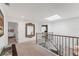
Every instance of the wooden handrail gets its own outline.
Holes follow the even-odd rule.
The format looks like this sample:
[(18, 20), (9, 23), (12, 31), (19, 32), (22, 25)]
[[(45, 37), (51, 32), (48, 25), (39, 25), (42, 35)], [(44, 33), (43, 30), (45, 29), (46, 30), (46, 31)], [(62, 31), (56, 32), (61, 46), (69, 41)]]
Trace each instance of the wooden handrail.
[(74, 36), (70, 36), (62, 35), (54, 35), (53, 33), (53, 36), (59, 36), (64, 37), (75, 38), (79, 38), (79, 37)]
[[(79, 37), (75, 36), (71, 36), (61, 35), (54, 34), (50, 33), (52, 34), (48, 33), (48, 35), (59, 36), (64, 37), (75, 38), (79, 38)], [(39, 34), (44, 34), (42, 33), (36, 33)]]

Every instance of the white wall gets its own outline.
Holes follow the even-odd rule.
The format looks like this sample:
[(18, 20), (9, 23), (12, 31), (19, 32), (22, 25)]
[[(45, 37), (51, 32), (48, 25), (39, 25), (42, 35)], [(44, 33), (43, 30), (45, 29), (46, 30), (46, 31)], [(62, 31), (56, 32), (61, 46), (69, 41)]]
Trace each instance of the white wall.
[(48, 23), (48, 30), (49, 32), (53, 32), (55, 34), (68, 35), (75, 36), (79, 36), (79, 17), (74, 17), (76, 18), (65, 19), (57, 21), (51, 22), (53, 23)]
[[(36, 37), (30, 38), (25, 37), (25, 24), (30, 22), (28, 21), (22, 21), (24, 22), (19, 22), (19, 31), (18, 29), (19, 33), (18, 31), (19, 38), (19, 42), (23, 42), (32, 40), (36, 39), (34, 38)], [(40, 31), (40, 27), (41, 25), (37, 22), (38, 23), (30, 21), (34, 24), (35, 24), (35, 32), (36, 32)]]

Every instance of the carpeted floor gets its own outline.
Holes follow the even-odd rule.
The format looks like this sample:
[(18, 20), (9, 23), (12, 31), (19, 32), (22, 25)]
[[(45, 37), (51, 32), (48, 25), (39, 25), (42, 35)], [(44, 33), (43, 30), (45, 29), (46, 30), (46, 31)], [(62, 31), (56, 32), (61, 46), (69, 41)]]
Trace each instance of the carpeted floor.
[(11, 37), (13, 38), (8, 38), (8, 43), (9, 45), (14, 44), (18, 43), (17, 42), (15, 37)]

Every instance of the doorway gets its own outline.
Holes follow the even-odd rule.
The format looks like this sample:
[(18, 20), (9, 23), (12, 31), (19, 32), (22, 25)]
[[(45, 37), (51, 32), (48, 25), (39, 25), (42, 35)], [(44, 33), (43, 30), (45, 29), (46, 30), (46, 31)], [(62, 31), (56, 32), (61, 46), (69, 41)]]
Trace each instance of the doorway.
[(42, 25), (42, 33), (47, 32), (48, 32), (48, 25)]
[(18, 24), (14, 22), (8, 22), (8, 45), (16, 44), (18, 40)]

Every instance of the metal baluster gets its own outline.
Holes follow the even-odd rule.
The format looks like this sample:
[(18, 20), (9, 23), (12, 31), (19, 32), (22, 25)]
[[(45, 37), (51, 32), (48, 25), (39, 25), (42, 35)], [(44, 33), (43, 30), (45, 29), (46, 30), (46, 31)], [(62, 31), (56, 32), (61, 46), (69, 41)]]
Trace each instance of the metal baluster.
[(74, 53), (74, 37), (72, 40), (72, 44), (73, 48), (72, 46), (73, 50), (72, 48), (72, 53)]
[(66, 36), (65, 38), (65, 57), (66, 55)]
[(62, 57), (63, 55), (63, 45), (64, 47), (63, 42), (63, 35), (62, 37), (62, 50), (61, 48), (62, 52)]
[(56, 36), (54, 36), (55, 40), (56, 47), (57, 49), (57, 43)]
[(52, 32), (52, 39), (54, 42), (53, 34)]
[(62, 55), (60, 54), (61, 50), (61, 45), (60, 47), (61, 41), (61, 37), (59, 35), (59, 54)]
[(57, 50), (57, 43), (56, 36), (54, 34), (53, 36), (55, 43), (54, 44)]
[(55, 45), (56, 43), (57, 52), (58, 54), (57, 42), (57, 37), (55, 35), (55, 43), (56, 41)]
[(69, 52), (68, 50), (69, 53), (68, 54), (70, 57), (70, 36), (68, 40)]
[(37, 36), (38, 34), (36, 32), (36, 45), (37, 43)]
[(59, 52), (58, 43), (58, 35), (57, 38), (57, 50), (59, 56)]
[(77, 39), (77, 57), (78, 55), (78, 37)]
[(59, 55), (61, 55), (60, 52), (61, 52), (60, 48), (62, 47), (60, 47), (61, 41), (61, 37), (59, 35), (59, 52), (58, 50)]

